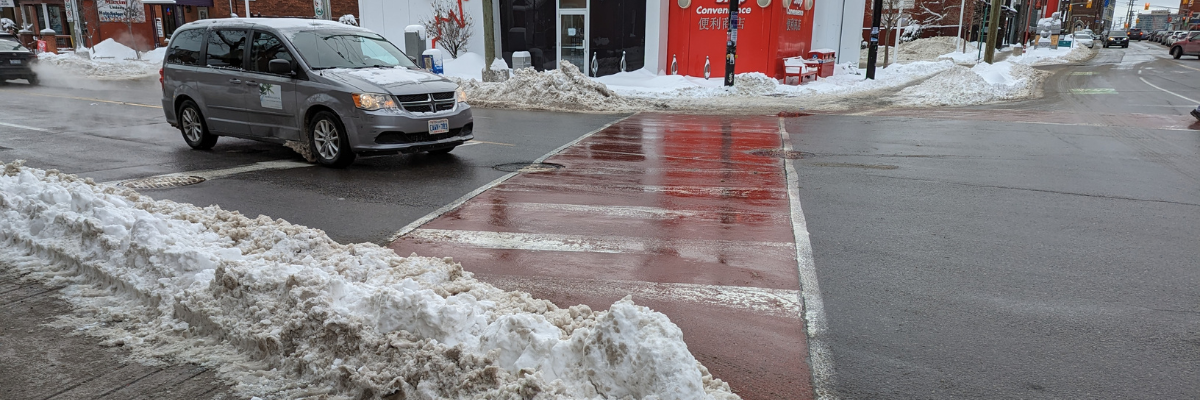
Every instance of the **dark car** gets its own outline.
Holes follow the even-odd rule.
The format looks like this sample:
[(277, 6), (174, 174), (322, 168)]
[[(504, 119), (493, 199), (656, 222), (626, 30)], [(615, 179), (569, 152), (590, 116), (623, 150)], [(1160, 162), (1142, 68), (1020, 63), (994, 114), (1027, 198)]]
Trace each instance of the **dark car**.
[(1129, 40), (1138, 40), (1140, 41), (1146, 39), (1146, 35), (1141, 28), (1131, 28), (1126, 31)]
[(1125, 32), (1121, 32), (1110, 32), (1108, 36), (1105, 38), (1103, 47), (1107, 48), (1111, 46), (1117, 46), (1125, 48), (1129, 48), (1129, 36)]
[(37, 58), (35, 54), (17, 42), (15, 41), (0, 39), (0, 84), (4, 84), (7, 80), (14, 79), (24, 79), (33, 85), (38, 85), (38, 80), (37, 75), (32, 69), (32, 65), (37, 62)]

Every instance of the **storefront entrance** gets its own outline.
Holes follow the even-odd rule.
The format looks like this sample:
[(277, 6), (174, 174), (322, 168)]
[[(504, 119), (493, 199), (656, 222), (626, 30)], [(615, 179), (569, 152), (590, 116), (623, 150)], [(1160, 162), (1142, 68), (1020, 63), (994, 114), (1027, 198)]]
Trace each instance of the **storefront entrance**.
[(589, 53), (587, 36), (588, 32), (587, 9), (560, 9), (558, 24), (559, 39), (558, 44), (559, 53), (558, 60), (572, 63), (582, 72), (590, 75), (588, 55)]

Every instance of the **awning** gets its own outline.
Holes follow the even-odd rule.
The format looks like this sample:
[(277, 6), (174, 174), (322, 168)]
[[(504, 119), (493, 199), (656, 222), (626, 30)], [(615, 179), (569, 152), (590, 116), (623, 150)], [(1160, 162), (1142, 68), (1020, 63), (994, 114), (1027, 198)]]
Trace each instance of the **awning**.
[(193, 6), (202, 7), (213, 7), (213, 0), (176, 0), (174, 4), (181, 5)]

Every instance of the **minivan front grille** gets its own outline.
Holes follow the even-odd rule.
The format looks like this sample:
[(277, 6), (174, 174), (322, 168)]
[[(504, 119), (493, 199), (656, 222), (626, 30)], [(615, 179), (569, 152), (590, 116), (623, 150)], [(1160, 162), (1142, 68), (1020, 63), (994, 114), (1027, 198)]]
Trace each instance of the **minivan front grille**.
[(390, 131), (381, 133), (375, 138), (375, 142), (379, 144), (406, 144), (440, 140), (458, 136), (463, 133), (463, 128), (452, 128), (448, 133), (435, 134), (431, 134), (427, 132), (404, 132)]
[(396, 96), (397, 100), (406, 111), (414, 113), (431, 113), (449, 111), (454, 109), (456, 103), (455, 96), (455, 92), (437, 92), (439, 93), (423, 94), (401, 95)]

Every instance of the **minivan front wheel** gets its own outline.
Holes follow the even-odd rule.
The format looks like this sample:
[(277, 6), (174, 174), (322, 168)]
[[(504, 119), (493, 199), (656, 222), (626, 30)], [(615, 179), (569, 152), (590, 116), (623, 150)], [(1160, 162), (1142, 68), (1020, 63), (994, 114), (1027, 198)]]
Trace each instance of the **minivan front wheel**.
[(332, 113), (328, 111), (319, 111), (311, 120), (309, 128), (310, 134), (310, 147), (320, 164), (336, 168), (346, 167), (354, 161), (355, 156), (349, 145), (349, 141), (344, 128), (339, 119)]
[(181, 105), (178, 112), (179, 120), (179, 126), (186, 143), (194, 149), (201, 150), (207, 150), (212, 148), (216, 144), (217, 136), (210, 133), (207, 128), (205, 121), (196, 104), (191, 100), (185, 100)]

